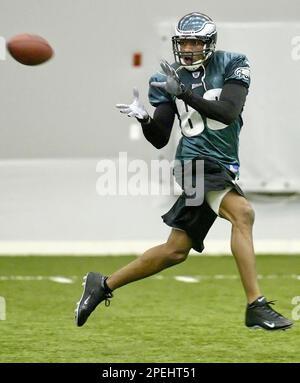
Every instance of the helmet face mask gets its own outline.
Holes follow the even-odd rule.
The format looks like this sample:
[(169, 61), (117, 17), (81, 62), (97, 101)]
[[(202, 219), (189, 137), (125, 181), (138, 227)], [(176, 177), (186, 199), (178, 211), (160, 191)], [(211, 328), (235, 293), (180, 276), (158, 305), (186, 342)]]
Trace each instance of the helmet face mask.
[[(217, 38), (217, 33), (215, 24), (209, 17), (203, 14), (194, 12), (183, 17), (179, 22), (175, 30), (175, 36), (172, 37), (172, 41), (174, 57), (176, 62), (188, 70), (192, 71), (196, 70), (208, 60), (214, 52)], [(194, 46), (192, 50), (188, 50), (182, 46), (187, 43), (189, 43)], [(199, 45), (200, 51), (198, 48)]]
[(195, 50), (191, 50), (187, 51), (182, 49), (182, 45), (186, 42), (190, 40), (195, 41), (194, 37), (189, 38), (187, 37), (174, 36), (172, 39), (173, 49), (175, 60), (176, 62), (190, 70), (195, 70), (199, 68), (205, 61), (207, 61), (214, 51), (214, 47), (210, 47), (210, 45), (206, 43), (201, 39), (198, 40), (202, 43), (200, 48), (196, 48)]

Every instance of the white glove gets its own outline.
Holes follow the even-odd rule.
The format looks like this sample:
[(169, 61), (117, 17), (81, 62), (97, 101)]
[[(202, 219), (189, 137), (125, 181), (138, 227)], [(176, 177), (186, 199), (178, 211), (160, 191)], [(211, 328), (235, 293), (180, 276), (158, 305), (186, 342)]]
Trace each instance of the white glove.
[(134, 88), (133, 91), (134, 98), (133, 102), (129, 105), (125, 104), (117, 104), (116, 107), (121, 110), (119, 111), (122, 113), (126, 114), (130, 117), (135, 117), (142, 120), (147, 120), (149, 117), (149, 115), (142, 104), (139, 99), (139, 92), (137, 88)]
[(168, 93), (174, 96), (178, 96), (182, 94), (183, 93), (185, 89), (183, 84), (181, 83), (179, 78), (174, 68), (170, 66), (170, 64), (165, 60), (161, 60), (161, 61), (160, 65), (163, 71), (166, 76), (167, 77), (165, 82), (151, 82), (150, 85), (164, 90)]

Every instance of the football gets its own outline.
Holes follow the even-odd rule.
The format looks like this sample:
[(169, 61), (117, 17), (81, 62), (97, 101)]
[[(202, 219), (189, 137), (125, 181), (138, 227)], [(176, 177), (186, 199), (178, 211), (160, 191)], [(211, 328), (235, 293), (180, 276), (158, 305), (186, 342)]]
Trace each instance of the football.
[(11, 56), (17, 61), (22, 64), (32, 66), (41, 64), (49, 60), (53, 56), (54, 52), (51, 46), (46, 39), (40, 36), (25, 33), (27, 34), (20, 34), (13, 37), (7, 41), (7, 49)]

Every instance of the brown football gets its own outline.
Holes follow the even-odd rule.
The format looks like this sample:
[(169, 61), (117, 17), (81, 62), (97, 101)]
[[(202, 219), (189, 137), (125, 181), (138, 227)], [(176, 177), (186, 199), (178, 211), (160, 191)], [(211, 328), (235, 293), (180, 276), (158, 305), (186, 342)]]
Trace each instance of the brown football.
[(53, 56), (54, 52), (47, 40), (42, 37), (37, 35), (27, 34), (20, 34), (11, 38), (7, 43), (7, 48), (12, 57), (17, 61), (23, 64), (32, 66), (41, 64), (49, 60)]

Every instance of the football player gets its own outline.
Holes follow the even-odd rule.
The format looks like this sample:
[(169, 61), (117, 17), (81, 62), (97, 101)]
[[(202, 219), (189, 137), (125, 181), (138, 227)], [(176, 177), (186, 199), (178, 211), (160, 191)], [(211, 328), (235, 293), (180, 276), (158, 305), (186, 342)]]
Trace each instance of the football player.
[(152, 118), (140, 101), (138, 90), (134, 88), (134, 101), (130, 104), (117, 104), (121, 112), (140, 121), (145, 138), (158, 149), (162, 148), (168, 143), (175, 118), (178, 120), (182, 135), (176, 151), (176, 159), (179, 163), (204, 161), (204, 199), (201, 205), (191, 206), (187, 203), (187, 194), (181, 178), (184, 174), (184, 166), (177, 173), (178, 182), (183, 186), (183, 192), (171, 209), (162, 217), (165, 223), (172, 228), (168, 240), (164, 243), (148, 250), (140, 257), (109, 276), (105, 276), (99, 273), (89, 272), (85, 278), (83, 293), (75, 311), (76, 324), (81, 327), (99, 303), (103, 301), (108, 304), (114, 290), (129, 283), (157, 273), (166, 268), (184, 261), (192, 248), (201, 253), (204, 248), (203, 241), (218, 215), (232, 224), (231, 249), (236, 261), (247, 299), (245, 322), (246, 326), (254, 328), (259, 327), (268, 330), (286, 329), (292, 326), (292, 322), (273, 309), (261, 292), (257, 280), (252, 232), (254, 220), (254, 210), (236, 182), (239, 174), (239, 135), (243, 124), (242, 113), (250, 85), (250, 69), (247, 57), (243, 54), (216, 50), (217, 34), (216, 26), (212, 19), (205, 14), (194, 12), (183, 16), (178, 23), (172, 42), (175, 61), (172, 65), (162, 59), (161, 70), (151, 77), (149, 87), (149, 101), (156, 108)]

